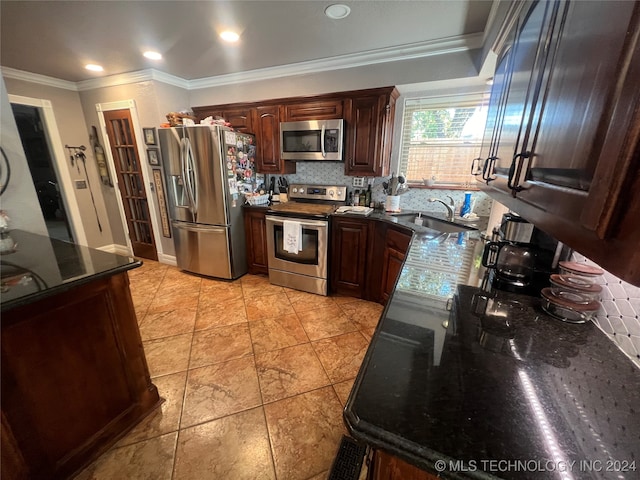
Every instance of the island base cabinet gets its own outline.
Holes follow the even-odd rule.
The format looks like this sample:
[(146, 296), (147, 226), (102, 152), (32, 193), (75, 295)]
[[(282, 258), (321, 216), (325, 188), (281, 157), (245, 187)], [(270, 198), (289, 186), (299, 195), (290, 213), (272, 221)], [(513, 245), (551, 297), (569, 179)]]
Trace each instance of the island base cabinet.
[(440, 478), (407, 463), (400, 459), (381, 450), (374, 450), (372, 460), (369, 465), (367, 480), (436, 480)]
[(2, 429), (2, 478), (67, 478), (89, 463), (106, 450), (160, 403), (158, 393), (150, 378), (126, 274), (122, 273), (98, 279), (59, 294), (3, 312), (1, 345)]

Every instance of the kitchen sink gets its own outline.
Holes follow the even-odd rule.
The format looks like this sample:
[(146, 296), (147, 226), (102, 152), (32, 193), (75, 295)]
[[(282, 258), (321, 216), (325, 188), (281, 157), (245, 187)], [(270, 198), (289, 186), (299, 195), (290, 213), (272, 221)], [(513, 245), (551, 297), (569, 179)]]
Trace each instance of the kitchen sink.
[(462, 225), (444, 220), (439, 218), (433, 217), (420, 212), (415, 212), (413, 213), (405, 213), (393, 214), (391, 215), (399, 220), (413, 224), (415, 224), (418, 217), (422, 220), (422, 226), (428, 228), (444, 233), (455, 233), (476, 230), (478, 229), (470, 225)]

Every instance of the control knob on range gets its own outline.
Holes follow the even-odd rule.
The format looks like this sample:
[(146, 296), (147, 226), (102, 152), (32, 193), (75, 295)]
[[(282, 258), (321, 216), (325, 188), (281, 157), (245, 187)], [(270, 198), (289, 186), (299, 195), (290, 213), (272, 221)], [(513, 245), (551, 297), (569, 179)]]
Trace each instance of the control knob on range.
[(301, 194), (305, 193), (304, 192), (304, 188), (301, 188), (297, 191)]
[(298, 189), (297, 188), (293, 188), (293, 193), (297, 193), (298, 191)]
[(335, 194), (334, 190), (329, 190), (329, 196), (333, 197)]

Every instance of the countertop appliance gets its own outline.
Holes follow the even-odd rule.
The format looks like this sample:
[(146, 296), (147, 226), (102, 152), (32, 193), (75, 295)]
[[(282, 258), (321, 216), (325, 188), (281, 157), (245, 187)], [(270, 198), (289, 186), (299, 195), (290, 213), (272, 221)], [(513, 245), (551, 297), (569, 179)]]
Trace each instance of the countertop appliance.
[(293, 122), (280, 122), (281, 158), (285, 160), (296, 161), (343, 161), (344, 119), (334, 119), (332, 120), (316, 120)]
[(158, 134), (163, 157), (164, 172), (169, 191), (170, 217), (178, 267), (187, 271), (218, 278), (235, 279), (247, 272), (244, 225), (241, 206), (245, 202), (243, 193), (252, 192), (255, 186), (254, 164), (256, 148), (254, 136), (235, 132), (227, 127), (208, 125), (159, 129)]
[(529, 295), (538, 296), (542, 289), (549, 286), (549, 276), (557, 270), (558, 261), (568, 259), (572, 251), (524, 219), (512, 213), (507, 213), (503, 217), (500, 227), (494, 234), (494, 238), (485, 245), (482, 261), (482, 265), (487, 268), (487, 281), (494, 289)]
[[(340, 186), (292, 184), (289, 188), (289, 197), (292, 201), (273, 205), (268, 211), (266, 217), (267, 245), (269, 272), (270, 283), (326, 296), (328, 292), (328, 265), (329, 217), (337, 207), (345, 205), (347, 186)], [(297, 248), (289, 248), (292, 238), (297, 242)]]

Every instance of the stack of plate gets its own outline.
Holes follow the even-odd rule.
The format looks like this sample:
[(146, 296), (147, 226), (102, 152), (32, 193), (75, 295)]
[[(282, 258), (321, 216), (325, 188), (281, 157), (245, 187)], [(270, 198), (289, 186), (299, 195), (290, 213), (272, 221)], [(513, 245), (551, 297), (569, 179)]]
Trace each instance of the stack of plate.
[(603, 274), (603, 270), (582, 263), (565, 261), (559, 263), (560, 269), (560, 274), (551, 274), (550, 279), (551, 287), (545, 288), (541, 291), (542, 301), (542, 308), (550, 315), (563, 321), (574, 323), (584, 323), (590, 320), (598, 311), (600, 307), (599, 301), (602, 287), (594, 283), (595, 278)]

